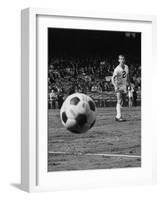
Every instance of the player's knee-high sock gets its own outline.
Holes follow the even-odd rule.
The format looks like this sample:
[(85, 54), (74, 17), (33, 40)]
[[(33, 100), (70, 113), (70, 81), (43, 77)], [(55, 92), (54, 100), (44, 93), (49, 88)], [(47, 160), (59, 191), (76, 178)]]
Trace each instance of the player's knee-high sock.
[(116, 107), (116, 111), (117, 113), (116, 118), (120, 118), (121, 116), (121, 104), (119, 103), (117, 103)]

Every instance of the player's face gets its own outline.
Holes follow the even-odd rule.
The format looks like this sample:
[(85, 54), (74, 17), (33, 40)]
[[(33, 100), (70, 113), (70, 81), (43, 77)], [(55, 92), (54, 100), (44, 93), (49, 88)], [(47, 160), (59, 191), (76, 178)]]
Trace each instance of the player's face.
[(125, 62), (125, 58), (123, 56), (119, 56), (119, 59), (118, 60), (120, 64), (124, 64)]

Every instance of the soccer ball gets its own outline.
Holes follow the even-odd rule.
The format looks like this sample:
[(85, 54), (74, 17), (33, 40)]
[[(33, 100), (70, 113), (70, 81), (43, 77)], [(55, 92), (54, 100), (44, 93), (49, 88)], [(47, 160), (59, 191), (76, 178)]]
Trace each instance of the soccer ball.
[(80, 93), (75, 93), (67, 97), (62, 106), (60, 112), (60, 116), (62, 124), (70, 131), (74, 133), (82, 133), (86, 132), (91, 128), (92, 128), (95, 123), (96, 119), (96, 107), (94, 101), (88, 96), (84, 94)]

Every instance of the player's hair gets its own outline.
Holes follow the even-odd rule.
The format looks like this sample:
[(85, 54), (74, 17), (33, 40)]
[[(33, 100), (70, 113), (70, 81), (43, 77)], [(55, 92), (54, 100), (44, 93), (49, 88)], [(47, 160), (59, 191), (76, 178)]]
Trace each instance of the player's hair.
[(123, 57), (125, 60), (125, 56), (123, 54), (119, 54), (118, 58), (121, 57)]

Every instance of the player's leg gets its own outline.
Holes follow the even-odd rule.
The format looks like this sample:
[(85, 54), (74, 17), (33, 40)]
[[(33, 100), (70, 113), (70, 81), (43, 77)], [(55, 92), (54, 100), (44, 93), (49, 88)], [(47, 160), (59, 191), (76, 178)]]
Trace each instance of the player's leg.
[(116, 117), (118, 120), (121, 116), (121, 102), (122, 104), (121, 94), (122, 93), (118, 92), (116, 94), (117, 99), (116, 110), (117, 115), (116, 113)]
[(130, 104), (131, 106), (130, 98), (129, 96), (128, 100), (128, 104), (129, 108), (131, 107)]
[(129, 107), (132, 107), (132, 99), (133, 98), (129, 97)]
[(122, 92), (118, 92), (116, 93), (117, 99), (116, 109), (116, 113), (117, 113), (115, 118), (117, 122), (118, 121), (121, 122), (125, 121), (126, 120), (122, 118), (121, 110), (122, 108), (123, 103), (123, 99)]

